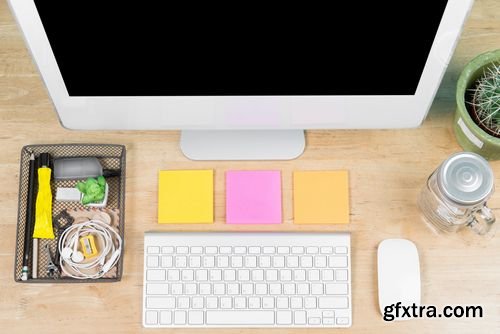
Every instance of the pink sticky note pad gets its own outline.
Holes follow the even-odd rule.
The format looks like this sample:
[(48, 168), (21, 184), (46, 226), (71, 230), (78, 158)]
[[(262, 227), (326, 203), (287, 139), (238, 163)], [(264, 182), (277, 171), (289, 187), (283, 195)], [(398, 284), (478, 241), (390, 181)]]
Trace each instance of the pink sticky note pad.
[(226, 224), (278, 224), (282, 222), (281, 178), (281, 171), (226, 171)]

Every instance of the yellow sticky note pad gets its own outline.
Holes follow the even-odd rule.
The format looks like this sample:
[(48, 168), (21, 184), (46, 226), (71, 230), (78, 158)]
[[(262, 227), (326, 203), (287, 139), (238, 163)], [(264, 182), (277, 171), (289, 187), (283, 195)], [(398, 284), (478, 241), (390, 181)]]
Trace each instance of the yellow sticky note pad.
[(299, 171), (293, 173), (293, 182), (294, 222), (297, 224), (345, 224), (349, 223), (349, 184), (347, 171)]
[(169, 170), (169, 171), (159, 171), (158, 211), (158, 223), (213, 223), (214, 217), (214, 189), (213, 170)]

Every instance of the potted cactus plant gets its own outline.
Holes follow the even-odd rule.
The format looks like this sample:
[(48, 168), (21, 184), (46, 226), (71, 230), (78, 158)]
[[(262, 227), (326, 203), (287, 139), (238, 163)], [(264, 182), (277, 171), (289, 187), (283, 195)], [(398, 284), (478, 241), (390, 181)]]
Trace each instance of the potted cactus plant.
[(456, 95), (457, 105), (454, 128), (458, 143), (466, 150), (478, 153), (488, 159), (500, 159), (500, 50), (486, 53), (473, 59), (464, 69), (461, 74), (458, 82)]

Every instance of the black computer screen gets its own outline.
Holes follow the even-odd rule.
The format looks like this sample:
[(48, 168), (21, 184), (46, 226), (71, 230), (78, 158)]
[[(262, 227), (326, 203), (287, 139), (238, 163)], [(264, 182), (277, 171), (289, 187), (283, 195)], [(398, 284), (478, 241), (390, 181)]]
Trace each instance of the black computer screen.
[(414, 95), (447, 2), (443, 0), (423, 1), (344, 1), (338, 6), (336, 1), (262, 2), (230, 2), (144, 1), (134, 2), (68, 1), (64, 2), (34, 0), (68, 91), (71, 96), (181, 96), (276, 95)]

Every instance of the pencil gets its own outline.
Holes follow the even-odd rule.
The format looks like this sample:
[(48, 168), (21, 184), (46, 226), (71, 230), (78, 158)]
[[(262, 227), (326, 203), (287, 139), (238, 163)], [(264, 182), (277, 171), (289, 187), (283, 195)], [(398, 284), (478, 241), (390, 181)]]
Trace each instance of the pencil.
[(25, 234), (24, 245), (24, 252), (22, 272), (21, 280), (26, 281), (28, 277), (29, 272), (28, 265), (30, 254), (30, 247), (32, 235), (34, 206), (35, 179), (36, 167), (35, 155), (31, 153), (29, 163), (28, 188), (27, 204), (26, 215)]

